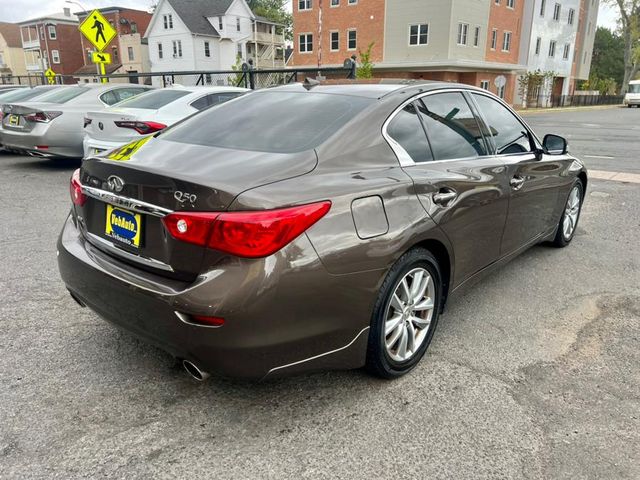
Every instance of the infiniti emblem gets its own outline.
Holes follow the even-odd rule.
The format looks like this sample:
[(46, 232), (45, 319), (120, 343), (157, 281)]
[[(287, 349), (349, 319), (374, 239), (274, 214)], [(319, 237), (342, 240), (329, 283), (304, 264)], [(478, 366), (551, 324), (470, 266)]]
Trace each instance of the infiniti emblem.
[(104, 126), (102, 122), (99, 122), (98, 125), (99, 129), (102, 130), (104, 129)]
[(113, 175), (112, 175), (108, 177), (107, 181), (107, 185), (110, 190), (114, 192), (120, 192), (122, 191), (124, 186), (124, 182), (120, 177)]

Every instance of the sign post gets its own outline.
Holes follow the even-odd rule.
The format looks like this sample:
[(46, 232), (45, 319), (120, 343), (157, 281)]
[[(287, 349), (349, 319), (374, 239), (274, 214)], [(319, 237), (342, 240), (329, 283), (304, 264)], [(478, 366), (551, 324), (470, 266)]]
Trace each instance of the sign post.
[(115, 37), (117, 33), (105, 17), (96, 9), (90, 13), (87, 17), (79, 26), (79, 30), (92, 45), (96, 48), (97, 52), (93, 52), (92, 57), (92, 61), (100, 65), (100, 74), (104, 77), (100, 80), (104, 83), (107, 82), (105, 65), (111, 63), (111, 55), (107, 53), (103, 53), (103, 51), (111, 41)]

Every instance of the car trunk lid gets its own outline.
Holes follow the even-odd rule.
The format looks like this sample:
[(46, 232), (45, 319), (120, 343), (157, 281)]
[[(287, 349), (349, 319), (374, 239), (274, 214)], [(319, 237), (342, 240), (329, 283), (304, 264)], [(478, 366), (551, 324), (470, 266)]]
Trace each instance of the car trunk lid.
[(104, 111), (94, 111), (86, 113), (86, 119), (91, 122), (85, 127), (85, 131), (92, 139), (104, 141), (115, 142), (121, 141), (125, 143), (128, 141), (144, 135), (132, 127), (119, 126), (118, 124), (123, 125), (123, 122), (130, 124), (134, 122), (145, 122), (152, 121), (158, 110), (142, 109), (109, 109)]

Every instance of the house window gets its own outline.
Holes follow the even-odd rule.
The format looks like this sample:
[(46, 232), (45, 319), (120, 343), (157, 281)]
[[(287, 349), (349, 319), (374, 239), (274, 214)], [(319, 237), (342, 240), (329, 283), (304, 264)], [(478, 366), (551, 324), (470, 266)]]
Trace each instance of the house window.
[(560, 17), (561, 9), (561, 5), (558, 3), (556, 3), (554, 7), (553, 20), (558, 21), (559, 21)]
[(299, 0), (298, 3), (298, 10), (311, 10), (312, 8), (312, 0)]
[(509, 52), (510, 50), (512, 33), (510, 32), (506, 32), (505, 30), (503, 37), (503, 42), (502, 51), (505, 52)]
[(130, 62), (134, 61), (134, 53), (133, 48), (134, 47), (131, 46), (127, 47), (128, 59)]
[(511, 9), (515, 8), (515, 0), (507, 0), (506, 4), (508, 8), (512, 8)]
[(173, 57), (176, 58), (182, 58), (182, 49), (181, 40), (174, 40), (173, 42), (172, 40), (173, 50)]
[(474, 47), (478, 47), (479, 46), (480, 36), (481, 27), (477, 26), (475, 27), (474, 36)]
[(241, 58), (243, 57), (243, 45), (242, 43), (238, 43), (237, 46), (237, 56)]
[(40, 39), (43, 40), (45, 39), (44, 27), (42, 26), (40, 26), (39, 29), (40, 35)]
[(331, 0), (331, 7), (338, 7), (340, 4), (340, 0)]
[(350, 5), (354, 5), (358, 3), (358, 0), (348, 0), (348, 4)]
[(223, 19), (222, 15), (221, 17), (218, 17), (219, 30), (223, 30), (224, 26)]
[(354, 29), (350, 30), (348, 30), (348, 37), (347, 46), (348, 50), (355, 50), (357, 47), (357, 31)]
[(571, 44), (565, 44), (563, 54), (563, 59), (568, 61), (569, 57)]
[(428, 45), (428, 35), (429, 27), (426, 23), (424, 24), (418, 24), (410, 25), (409, 38), (409, 45)]
[(556, 45), (556, 41), (550, 41), (549, 50), (549, 57), (554, 57), (555, 55)]
[(114, 46), (112, 51), (113, 53), (114, 60), (118, 60), (118, 51)]
[(458, 25), (458, 29), (457, 44), (460, 45), (467, 45), (467, 41), (468, 31), (469, 25), (466, 23), (459, 23)]
[(489, 81), (490, 80), (482, 80), (480, 83), (480, 88), (481, 88), (488, 91), (490, 90)]
[(535, 47), (535, 55), (539, 55), (540, 54), (541, 44), (541, 37), (537, 37)]
[(497, 95), (502, 99), (504, 99), (505, 95), (505, 85), (502, 85), (497, 88)]
[(207, 41), (205, 41), (204, 44), (204, 53), (205, 57), (210, 57), (210, 43)]
[(299, 34), (299, 53), (308, 53), (313, 51), (313, 35), (309, 33), (304, 34)]
[(497, 48), (497, 29), (492, 29), (491, 45), (491, 49), (494, 50)]
[(499, 0), (495, 0), (495, 4), (498, 5), (500, 5), (501, 1)]
[(540, 12), (540, 16), (544, 17), (545, 14), (546, 0), (541, 0)]
[(57, 37), (56, 27), (53, 25), (49, 25), (48, 28), (49, 39), (55, 40)]
[(138, 28), (137, 23), (133, 22), (131, 22), (130, 25), (130, 29), (131, 33), (138, 33)]
[(331, 43), (330, 47), (331, 51), (337, 51), (340, 49), (339, 40), (339, 32), (337, 31), (333, 31), (331, 32), (330, 33), (330, 43)]
[(240, 19), (238, 16), (236, 19), (236, 28), (237, 32), (240, 32), (241, 30), (241, 26)]
[(164, 29), (172, 29), (173, 27), (173, 25), (172, 14), (165, 14), (163, 17)]
[(157, 45), (158, 53), (158, 58), (161, 59), (163, 58), (163, 48), (162, 43), (158, 43)]
[(574, 9), (570, 9), (568, 13), (568, 23), (569, 25), (573, 25), (574, 21), (575, 10)]
[(57, 64), (61, 63), (60, 62), (60, 58), (59, 51), (57, 50), (53, 50), (51, 51), (52, 59), (52, 63)]

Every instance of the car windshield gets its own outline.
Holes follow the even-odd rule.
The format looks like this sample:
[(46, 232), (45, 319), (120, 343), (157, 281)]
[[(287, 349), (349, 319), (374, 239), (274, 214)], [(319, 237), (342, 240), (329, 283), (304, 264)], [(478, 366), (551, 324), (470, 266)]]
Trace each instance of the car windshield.
[(143, 109), (150, 109), (155, 110), (193, 92), (189, 90), (168, 89), (166, 90), (154, 90), (131, 98), (118, 103), (116, 107)]
[(89, 88), (81, 87), (68, 87), (64, 88), (57, 89), (38, 98), (38, 101), (52, 103), (62, 104), (87, 92), (91, 90)]
[(46, 93), (52, 89), (57, 87), (40, 87), (38, 88), (30, 88), (15, 90), (2, 95), (0, 95), (0, 101), (5, 102), (11, 102), (29, 100), (33, 98)]
[(302, 93), (263, 91), (240, 97), (235, 100), (210, 108), (162, 134), (164, 139), (177, 142), (219, 147), (232, 149), (279, 153), (293, 153), (315, 148), (337, 131), (357, 114), (375, 101), (369, 98), (308, 92)]
[(640, 84), (630, 84), (629, 87), (628, 92), (631, 93), (640, 93)]

